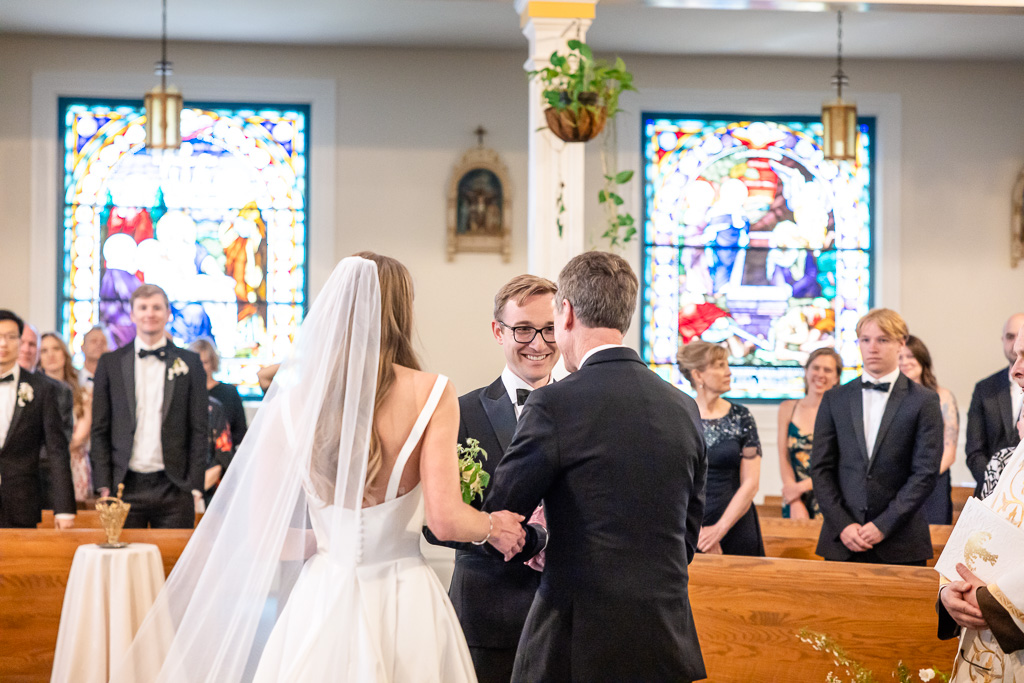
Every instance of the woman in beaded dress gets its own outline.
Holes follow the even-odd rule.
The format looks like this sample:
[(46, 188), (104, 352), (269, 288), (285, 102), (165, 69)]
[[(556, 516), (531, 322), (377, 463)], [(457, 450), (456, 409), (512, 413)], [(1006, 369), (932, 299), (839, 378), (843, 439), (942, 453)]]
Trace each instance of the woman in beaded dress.
[(748, 409), (741, 405), (730, 402), (721, 397), (731, 388), (731, 375), (728, 364), (728, 354), (724, 347), (697, 340), (682, 347), (676, 356), (682, 373), (695, 389), (704, 431), (708, 463), (704, 519), (698, 542), (700, 552), (735, 555), (764, 556), (764, 547), (753, 499), (759, 487), (761, 448), (755, 423)]

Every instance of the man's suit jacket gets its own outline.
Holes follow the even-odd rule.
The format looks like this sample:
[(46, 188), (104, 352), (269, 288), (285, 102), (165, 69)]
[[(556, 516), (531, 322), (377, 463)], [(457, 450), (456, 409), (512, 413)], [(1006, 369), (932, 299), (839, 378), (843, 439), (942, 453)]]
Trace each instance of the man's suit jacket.
[(816, 553), (829, 560), (848, 560), (853, 554), (840, 540), (839, 535), (849, 524), (873, 522), (885, 538), (873, 547), (879, 560), (889, 563), (916, 562), (932, 558), (933, 554), (928, 524), (921, 506), (935, 487), (943, 449), (943, 425), (938, 394), (900, 373), (887, 400), (870, 460), (867, 453), (863, 414), (863, 384), (860, 378), (826, 392), (819, 408), (815, 424), (811, 461), (813, 487), (824, 519)]
[(985, 479), (984, 475), (988, 462), (997, 451), (1010, 446), (1016, 446), (1020, 440), (1014, 421), (1010, 391), (1009, 368), (998, 371), (977, 383), (974, 390), (968, 412), (965, 445), (966, 463), (977, 483), (974, 496), (979, 496)]
[[(465, 543), (443, 543), (457, 550), (450, 595), (455, 610), (460, 620), (468, 645), (474, 647), (512, 649), (517, 646), (542, 574), (519, 561), (506, 562), (482, 546)], [(469, 392), (459, 398), (460, 414), (459, 442), (465, 444), (468, 438), (477, 439), (488, 455), (482, 466), (492, 477), (513, 437), (517, 423), (514, 407), (500, 377), (489, 386)], [(543, 548), (546, 533), (540, 527), (531, 525), (531, 547)], [(483, 502), (475, 499), (472, 504), (479, 509)], [(484, 490), (484, 502), (489, 494), (489, 488)], [(428, 531), (427, 536), (434, 543), (434, 537)]]
[(654, 374), (631, 349), (619, 347), (596, 352), (576, 373), (532, 393), (520, 418), (516, 434), (496, 472), (484, 510), (508, 509), (528, 516), (543, 498), (549, 533), (545, 569), (519, 645), (514, 681), (675, 681), (703, 679), (705, 671), (688, 598), (688, 564), (694, 554), (703, 515), (707, 463), (696, 402)]
[(21, 386), (31, 387), (32, 399), (16, 399), (7, 436), (0, 452), (0, 526), (35, 527), (41, 519), (42, 501), (40, 497), (40, 455), (45, 445), (50, 478), (50, 490), (55, 513), (75, 514), (76, 510), (67, 435), (60, 408), (62, 385), (40, 373), (33, 373), (21, 369), (18, 390), (27, 393)]
[[(169, 371), (176, 359), (181, 359), (189, 371), (170, 378), (170, 373), (165, 373), (161, 438), (165, 475), (183, 491), (203, 490), (205, 469), (209, 445), (208, 441), (209, 425), (206, 376), (198, 355), (168, 343), (165, 364)], [(130, 342), (118, 350), (101, 355), (94, 380), (92, 439), (90, 457), (92, 464), (94, 489), (107, 487), (114, 493), (118, 484), (124, 481), (132, 453), (136, 426), (135, 376), (135, 344)]]

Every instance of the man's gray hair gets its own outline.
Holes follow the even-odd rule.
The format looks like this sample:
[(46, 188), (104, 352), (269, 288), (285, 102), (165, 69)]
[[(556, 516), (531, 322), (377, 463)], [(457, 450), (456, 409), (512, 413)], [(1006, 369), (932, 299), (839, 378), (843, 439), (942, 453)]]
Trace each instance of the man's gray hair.
[(572, 304), (575, 315), (583, 325), (592, 328), (612, 328), (624, 333), (628, 330), (637, 301), (638, 283), (637, 277), (626, 260), (619, 256), (608, 252), (590, 251), (579, 255), (570, 260), (559, 274), (556, 304), (560, 307), (565, 299)]

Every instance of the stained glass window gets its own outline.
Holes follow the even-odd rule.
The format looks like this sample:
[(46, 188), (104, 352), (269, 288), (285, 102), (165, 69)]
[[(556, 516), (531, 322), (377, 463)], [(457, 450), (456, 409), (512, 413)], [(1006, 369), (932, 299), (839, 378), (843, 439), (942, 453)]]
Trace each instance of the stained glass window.
[(857, 161), (836, 163), (823, 159), (821, 121), (809, 117), (761, 118), (644, 114), (642, 138), (644, 171), (642, 356), (659, 375), (688, 391), (692, 391), (674, 363), (679, 346), (700, 339), (727, 347), (732, 377), (731, 397), (743, 399), (783, 399), (804, 395), (802, 365), (811, 351), (824, 345), (838, 350), (850, 375), (860, 362), (854, 325), (872, 303), (872, 262), (874, 118), (860, 118)]
[(168, 327), (177, 345), (187, 345), (203, 336), (212, 339), (222, 356), (218, 380), (238, 385), (243, 396), (259, 396), (256, 371), (286, 351), (302, 318), (307, 294), (306, 266), (309, 108), (305, 106), (187, 104), (181, 118), (182, 144), (180, 151), (152, 154), (145, 148), (144, 113), (141, 101), (64, 99), (59, 104), (63, 160), (63, 200), (60, 220), (62, 255), (59, 271), (59, 324), (79, 362), (83, 334), (98, 322), (106, 326), (116, 347), (132, 341), (136, 332), (129, 318), (131, 293), (144, 282), (162, 286), (171, 298), (172, 320)]

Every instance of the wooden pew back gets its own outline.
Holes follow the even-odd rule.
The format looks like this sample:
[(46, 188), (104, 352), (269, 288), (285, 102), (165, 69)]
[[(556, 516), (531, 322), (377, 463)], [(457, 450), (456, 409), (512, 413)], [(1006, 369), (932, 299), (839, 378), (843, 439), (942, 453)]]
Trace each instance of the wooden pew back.
[[(815, 552), (822, 523), (820, 519), (808, 520), (797, 520), (767, 517), (759, 519), (767, 557), (772, 557), (810, 560), (822, 560)], [(933, 566), (948, 540), (953, 527), (946, 525), (931, 525), (930, 530), (933, 549), (933, 558), (929, 561), (928, 566)]]
[(796, 639), (802, 628), (827, 634), (845, 649), (848, 655), (874, 671), (878, 680), (886, 680), (901, 659), (914, 671), (935, 665), (949, 672), (956, 652), (956, 641), (937, 641), (935, 603), (938, 585), (937, 575), (932, 569), (783, 559), (748, 558), (698, 555), (691, 565), (689, 592), (709, 682), (784, 681), (824, 682), (829, 671), (839, 672), (831, 657)]
[[(0, 681), (7, 683), (42, 683), (49, 681), (65, 588), (75, 550), (81, 544), (106, 542), (103, 530), (79, 529), (60, 531), (51, 529), (41, 530), (0, 529)], [(160, 547), (166, 576), (176, 562), (191, 535), (192, 530), (125, 530), (120, 537), (122, 541), (151, 543)]]
[[(98, 511), (94, 509), (83, 509), (78, 511), (75, 518), (75, 529), (102, 529)], [(54, 529), (54, 512), (51, 510), (43, 510), (41, 520), (37, 525), (37, 529)], [(197, 513), (195, 519), (195, 526), (201, 520), (203, 513)]]

